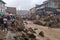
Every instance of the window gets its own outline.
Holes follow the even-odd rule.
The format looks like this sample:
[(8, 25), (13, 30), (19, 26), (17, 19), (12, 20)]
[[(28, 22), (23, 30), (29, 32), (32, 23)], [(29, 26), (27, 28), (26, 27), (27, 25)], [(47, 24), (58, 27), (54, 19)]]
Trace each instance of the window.
[(5, 7), (5, 4), (2, 4), (2, 7)]
[(2, 8), (1, 12), (5, 12), (4, 8), (3, 10)]

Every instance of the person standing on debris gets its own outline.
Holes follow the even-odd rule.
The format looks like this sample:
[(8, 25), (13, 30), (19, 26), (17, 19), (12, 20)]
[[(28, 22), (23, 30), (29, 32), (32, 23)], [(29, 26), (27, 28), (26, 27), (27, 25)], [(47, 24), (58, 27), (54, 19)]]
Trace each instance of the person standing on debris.
[(15, 21), (15, 17), (13, 16), (12, 15), (11, 22), (11, 26), (14, 26)]
[(53, 23), (54, 23), (51, 19), (48, 23), (48, 25), (49, 27), (47, 28), (51, 28)]
[(3, 19), (3, 27), (4, 25), (3, 31), (8, 31), (8, 27), (7, 22), (7, 20), (8, 22), (7, 17), (4, 16)]

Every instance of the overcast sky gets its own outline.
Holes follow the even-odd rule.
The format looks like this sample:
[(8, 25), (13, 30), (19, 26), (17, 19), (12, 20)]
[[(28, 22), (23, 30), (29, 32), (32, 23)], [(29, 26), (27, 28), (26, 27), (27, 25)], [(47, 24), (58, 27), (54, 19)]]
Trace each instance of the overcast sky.
[(12, 7), (16, 7), (18, 9), (23, 10), (27, 10), (35, 6), (35, 4), (40, 4), (44, 1), (46, 0), (4, 0), (2, 1), (6, 2), (6, 6)]

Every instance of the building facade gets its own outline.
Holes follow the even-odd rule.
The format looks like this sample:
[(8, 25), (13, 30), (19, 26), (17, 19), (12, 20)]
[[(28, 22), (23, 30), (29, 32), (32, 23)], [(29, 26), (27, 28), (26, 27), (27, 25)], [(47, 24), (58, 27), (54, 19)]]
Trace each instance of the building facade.
[(34, 7), (30, 9), (29, 12), (29, 18), (32, 19), (36, 19), (36, 8)]
[(29, 14), (28, 10), (17, 10), (17, 15), (18, 15), (23, 19), (28, 19), (29, 18)]
[(6, 13), (5, 10), (5, 5), (6, 3), (4, 1), (0, 0), (0, 14), (2, 14), (2, 15)]
[(6, 9), (6, 13), (12, 14), (16, 14), (16, 8), (14, 7), (7, 7)]
[(48, 0), (44, 2), (42, 3), (44, 4), (38, 5), (36, 7), (36, 14), (42, 15), (46, 15), (45, 16), (52, 14), (50, 15), (57, 14), (60, 12), (59, 5), (60, 0), (59, 2), (56, 0)]

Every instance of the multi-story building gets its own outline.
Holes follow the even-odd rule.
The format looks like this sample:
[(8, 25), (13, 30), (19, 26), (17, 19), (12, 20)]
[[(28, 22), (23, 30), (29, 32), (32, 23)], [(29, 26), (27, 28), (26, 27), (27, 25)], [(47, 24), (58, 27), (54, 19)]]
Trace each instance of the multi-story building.
[(36, 7), (36, 13), (42, 15), (47, 15), (54, 14), (58, 14), (59, 11), (60, 13), (59, 5), (60, 1), (56, 0), (48, 0), (44, 2), (42, 3), (44, 4), (38, 5)]
[(35, 19), (36, 17), (36, 12), (35, 14), (36, 10), (35, 7), (31, 8), (29, 11), (29, 15), (30, 19)]
[(33, 8), (30, 9), (29, 12), (30, 15), (34, 14), (36, 10), (34, 6)]
[(46, 0), (50, 2), (49, 4), (54, 7), (56, 8), (60, 8), (60, 0)]
[(6, 3), (4, 1), (0, 0), (0, 14), (4, 15), (6, 13), (5, 10), (5, 5)]
[(29, 14), (28, 10), (17, 10), (17, 15), (18, 15), (23, 19), (28, 19), (29, 18)]
[(16, 14), (16, 8), (14, 7), (7, 7), (6, 9), (6, 13), (12, 14)]

